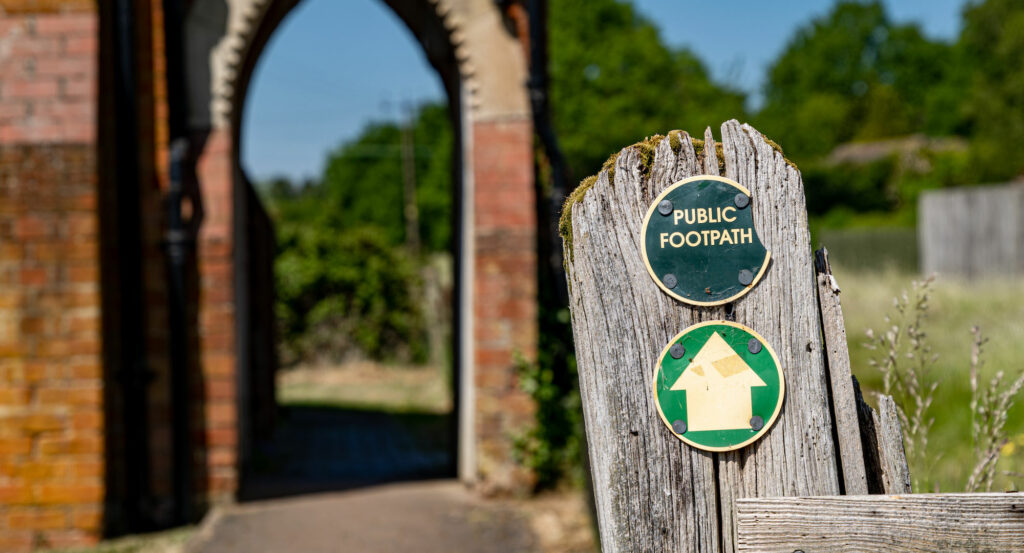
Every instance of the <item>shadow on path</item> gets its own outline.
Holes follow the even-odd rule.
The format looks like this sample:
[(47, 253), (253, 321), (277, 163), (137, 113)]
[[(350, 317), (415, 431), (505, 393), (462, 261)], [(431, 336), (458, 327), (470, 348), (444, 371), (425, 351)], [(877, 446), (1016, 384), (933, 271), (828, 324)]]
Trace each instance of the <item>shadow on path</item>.
[(392, 413), (323, 406), (292, 406), (280, 407), (280, 417), (271, 437), (257, 444), (249, 468), (243, 476), (239, 499), (247, 501), (329, 491), (345, 490), (389, 482), (455, 477), (454, 441), (452, 437), (452, 415), (429, 413)]
[(461, 484), (450, 479), (427, 482), (410, 482), (291, 498), (253, 502), (226, 508), (206, 523), (188, 549), (193, 553), (278, 553), (282, 552), (323, 553), (347, 552), (370, 553), (528, 553), (537, 551), (537, 541), (523, 515), (511, 507), (478, 499)]

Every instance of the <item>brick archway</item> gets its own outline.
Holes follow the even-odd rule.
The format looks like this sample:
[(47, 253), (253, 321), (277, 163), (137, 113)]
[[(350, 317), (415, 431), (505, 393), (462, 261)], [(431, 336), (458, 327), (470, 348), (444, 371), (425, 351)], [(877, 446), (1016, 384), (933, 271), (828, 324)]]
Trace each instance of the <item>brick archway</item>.
[[(456, 199), (458, 242), (456, 246), (458, 334), (459, 477), (464, 481), (482, 483), (488, 490), (520, 487), (526, 480), (511, 458), (511, 437), (529, 421), (533, 404), (516, 387), (513, 354), (534, 355), (537, 339), (535, 211), (532, 156), (533, 133), (526, 86), (527, 70), (523, 45), (493, 0), (384, 0), (413, 32), (445, 85), (458, 141)], [(258, 399), (245, 391), (261, 354), (252, 348), (258, 299), (244, 269), (250, 261), (251, 232), (261, 214), (252, 207), (250, 186), (238, 162), (240, 120), (251, 73), (269, 37), (298, 0), (195, 0), (185, 20), (190, 131), (204, 147), (197, 154), (197, 175), (205, 215), (196, 246), (200, 278), (199, 335), (204, 378), (234, 382), (235, 397), (206, 398), (207, 467), (211, 500), (227, 499), (237, 488), (238, 459), (244, 462), (247, 446), (246, 426), (253, 417)], [(235, 410), (235, 417), (223, 417), (223, 411)], [(213, 363), (224, 370), (205, 370)]]

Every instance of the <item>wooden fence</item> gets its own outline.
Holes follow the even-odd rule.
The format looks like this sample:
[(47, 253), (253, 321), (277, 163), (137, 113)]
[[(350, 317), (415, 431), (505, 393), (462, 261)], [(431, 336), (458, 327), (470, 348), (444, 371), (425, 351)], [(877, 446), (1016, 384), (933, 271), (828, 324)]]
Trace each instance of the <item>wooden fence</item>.
[(922, 193), (919, 200), (918, 238), (922, 272), (928, 274), (934, 273), (956, 275), (971, 278), (986, 276), (1012, 276), (1024, 274), (1024, 184), (981, 186), (929, 191)]

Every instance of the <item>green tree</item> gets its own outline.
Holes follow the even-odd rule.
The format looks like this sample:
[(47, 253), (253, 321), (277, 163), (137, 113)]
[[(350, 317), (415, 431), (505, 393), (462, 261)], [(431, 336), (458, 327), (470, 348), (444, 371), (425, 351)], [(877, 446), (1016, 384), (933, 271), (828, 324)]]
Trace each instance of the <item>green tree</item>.
[(1020, 155), (1021, 145), (1024, 141), (1024, 3), (1019, 0), (990, 0), (970, 3), (964, 11), (964, 23), (960, 41), (964, 56), (973, 70), (968, 97), (969, 118), (972, 125), (972, 166), (979, 178), (992, 180), (1005, 179), (1024, 174), (1024, 156)]
[[(402, 128), (392, 123), (371, 124), (355, 139), (341, 145), (329, 155), (322, 180), (297, 186), (277, 178), (260, 186), (275, 222), (279, 249), (275, 264), (278, 315), (285, 363), (314, 358), (337, 358), (355, 354), (383, 360), (422, 361), (426, 355), (425, 323), (419, 300), (419, 262), (402, 249), (405, 237), (402, 161)], [(452, 222), (452, 157), (454, 137), (445, 106), (429, 105), (421, 107), (414, 120), (415, 163), (421, 242), (425, 254), (449, 249)]]
[[(321, 200), (318, 209), (326, 219), (322, 223), (334, 229), (349, 229), (370, 224), (378, 229), (387, 243), (398, 246), (404, 242), (402, 151), (402, 128), (394, 123), (376, 123), (368, 126), (355, 140), (343, 144), (329, 155), (320, 189), (310, 193)], [(441, 105), (425, 105), (420, 108), (413, 127), (417, 192), (421, 240), (426, 251), (444, 251), (450, 247), (452, 220), (452, 158), (454, 139), (447, 108)]]
[(780, 56), (770, 68), (765, 89), (765, 103), (757, 118), (761, 129), (786, 145), (787, 153), (801, 161), (826, 154), (840, 143), (852, 140), (868, 140), (925, 131), (935, 134), (947, 134), (963, 127), (963, 116), (955, 92), (955, 77), (960, 74), (959, 58), (951, 45), (929, 40), (915, 24), (895, 25), (890, 21), (881, 3), (877, 0), (869, 2), (839, 1), (828, 14), (798, 29)]
[(577, 178), (596, 172), (609, 154), (653, 134), (677, 128), (700, 134), (707, 125), (715, 127), (731, 117), (744, 118), (744, 95), (711, 82), (704, 65), (689, 51), (672, 49), (665, 45), (652, 23), (636, 13), (631, 5), (617, 0), (560, 0), (549, 4), (549, 25), (551, 92), (554, 125), (570, 168)]

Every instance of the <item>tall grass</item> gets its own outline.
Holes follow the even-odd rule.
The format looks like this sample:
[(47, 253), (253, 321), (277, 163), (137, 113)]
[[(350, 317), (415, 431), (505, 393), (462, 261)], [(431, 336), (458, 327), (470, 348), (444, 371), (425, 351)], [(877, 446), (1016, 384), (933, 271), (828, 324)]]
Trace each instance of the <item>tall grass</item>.
[(1024, 383), (1023, 377), (1005, 378), (1006, 374), (1020, 375), (1024, 364), (1024, 280), (996, 279), (974, 282), (945, 278), (913, 282), (915, 274), (890, 270), (879, 274), (838, 266), (834, 267), (842, 292), (842, 297), (854, 373), (868, 391), (894, 394), (899, 405), (916, 492), (1016, 489), (1024, 482), (1020, 467), (1024, 465), (1024, 405), (1012, 405)]
[(894, 298), (892, 311), (884, 316), (885, 329), (877, 333), (870, 327), (865, 333), (868, 339), (863, 346), (879, 353), (878, 357), (870, 359), (869, 364), (882, 374), (882, 393), (893, 397), (897, 406), (904, 437), (906, 455), (911, 466), (925, 470), (912, 474), (915, 488), (921, 489), (921, 473), (928, 474), (933, 459), (927, 454), (928, 434), (934, 422), (931, 409), (938, 383), (931, 372), (938, 357), (933, 352), (923, 325), (928, 312), (931, 278), (913, 282), (909, 293), (905, 290)]

